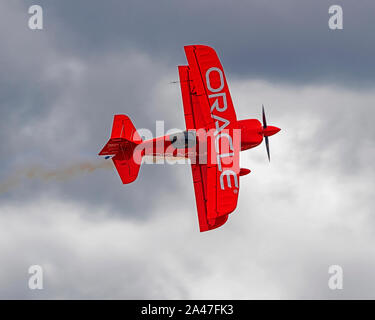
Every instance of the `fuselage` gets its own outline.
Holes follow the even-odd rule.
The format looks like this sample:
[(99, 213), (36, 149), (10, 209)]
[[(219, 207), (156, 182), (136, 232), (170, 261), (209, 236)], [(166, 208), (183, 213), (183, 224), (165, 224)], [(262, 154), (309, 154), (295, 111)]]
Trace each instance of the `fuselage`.
[[(142, 152), (143, 156), (164, 157), (179, 157), (190, 158), (195, 157), (202, 158), (207, 152), (205, 146), (207, 143), (207, 135), (198, 133), (207, 132), (207, 131), (203, 129), (179, 132), (148, 140), (143, 141), (140, 146), (143, 150)], [(255, 119), (246, 119), (244, 120), (238, 120), (236, 126), (231, 130), (237, 130), (240, 134), (240, 142), (241, 146), (240, 150), (243, 151), (253, 148), (261, 144), (265, 136), (270, 136), (278, 132), (280, 129), (273, 126), (268, 126), (264, 128), (259, 120)]]

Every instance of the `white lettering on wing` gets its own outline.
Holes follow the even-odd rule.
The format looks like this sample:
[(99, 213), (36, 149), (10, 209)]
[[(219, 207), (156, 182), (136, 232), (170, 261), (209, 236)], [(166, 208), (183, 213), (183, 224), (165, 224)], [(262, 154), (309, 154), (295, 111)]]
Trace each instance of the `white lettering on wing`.
[[(212, 67), (207, 70), (206, 75), (206, 83), (207, 89), (212, 93), (208, 95), (209, 100), (214, 99), (214, 100), (210, 107), (211, 118), (215, 120), (215, 129), (214, 136), (216, 136), (215, 143), (215, 148), (216, 156), (218, 164), (218, 169), (221, 173), (220, 178), (220, 186), (223, 191), (227, 187), (232, 188), (231, 178), (229, 177), (233, 176), (234, 180), (234, 186), (238, 189), (238, 179), (237, 175), (233, 170), (227, 169), (223, 169), (221, 160), (226, 157), (233, 157), (235, 153), (221, 153), (219, 141), (223, 138), (227, 138), (229, 142), (229, 146), (231, 151), (233, 151), (233, 141), (232, 137), (228, 134), (222, 132), (226, 127), (230, 125), (230, 120), (213, 113), (216, 110), (217, 113), (221, 113), (226, 111), (228, 106), (227, 103), (227, 97), (225, 92), (219, 92), (224, 89), (225, 85), (223, 72), (220, 68)], [(219, 74), (220, 84), (217, 88), (213, 88), (210, 81), (210, 76), (211, 72), (215, 72)], [(227, 176), (226, 182), (226, 186), (224, 183), (224, 176)]]

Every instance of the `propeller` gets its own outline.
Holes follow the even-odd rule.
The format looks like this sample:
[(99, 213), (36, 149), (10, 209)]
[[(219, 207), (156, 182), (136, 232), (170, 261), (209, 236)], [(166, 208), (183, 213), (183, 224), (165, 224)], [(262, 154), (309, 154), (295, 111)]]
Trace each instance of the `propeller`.
[[(263, 126), (263, 130), (267, 129), (267, 123), (265, 114), (264, 105), (262, 105), (262, 110)], [(269, 139), (267, 135), (264, 136), (265, 140), (265, 142), (268, 158), (270, 162), (270, 154), (269, 143)]]

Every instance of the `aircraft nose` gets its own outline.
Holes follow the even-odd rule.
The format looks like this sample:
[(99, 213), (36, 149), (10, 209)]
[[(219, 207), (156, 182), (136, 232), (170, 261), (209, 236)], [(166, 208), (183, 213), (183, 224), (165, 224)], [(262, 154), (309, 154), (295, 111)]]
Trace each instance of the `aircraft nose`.
[(280, 128), (273, 126), (267, 126), (267, 127), (263, 129), (263, 135), (267, 137), (270, 136), (271, 136), (277, 133), (281, 130)]

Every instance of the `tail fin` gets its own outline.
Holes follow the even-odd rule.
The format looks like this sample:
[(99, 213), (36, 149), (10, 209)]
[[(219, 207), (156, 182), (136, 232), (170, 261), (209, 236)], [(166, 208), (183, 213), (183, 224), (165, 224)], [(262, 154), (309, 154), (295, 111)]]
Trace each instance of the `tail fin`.
[(111, 137), (99, 154), (105, 156), (113, 156), (112, 159), (121, 179), (124, 185), (133, 182), (137, 178), (141, 163), (142, 157), (141, 151), (135, 153), (137, 147), (142, 141), (142, 140), (129, 117), (125, 115), (115, 115), (113, 123)]

